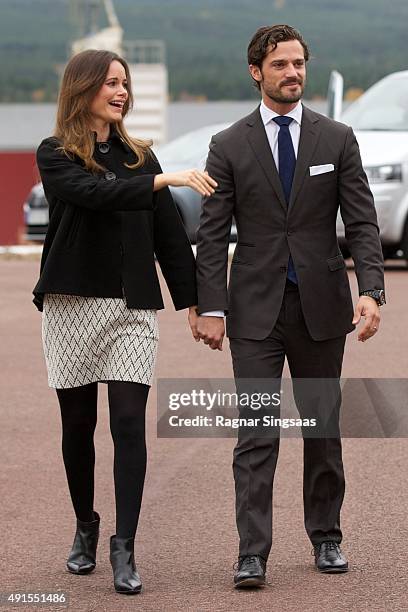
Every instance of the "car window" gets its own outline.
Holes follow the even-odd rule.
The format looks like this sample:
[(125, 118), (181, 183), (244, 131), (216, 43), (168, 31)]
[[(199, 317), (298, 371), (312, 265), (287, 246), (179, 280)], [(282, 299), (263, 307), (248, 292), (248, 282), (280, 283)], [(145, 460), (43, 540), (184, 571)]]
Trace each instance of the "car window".
[(349, 125), (355, 130), (366, 130), (395, 131), (408, 130), (408, 72), (391, 75), (380, 81), (364, 94), (343, 113), (341, 120), (345, 123)]
[(47, 206), (47, 202), (45, 196), (42, 194), (37, 194), (34, 198), (34, 200), (33, 205), (37, 207), (45, 207)]
[(28, 197), (27, 201), (29, 205), (33, 208), (45, 207), (48, 205), (43, 189), (33, 188)]

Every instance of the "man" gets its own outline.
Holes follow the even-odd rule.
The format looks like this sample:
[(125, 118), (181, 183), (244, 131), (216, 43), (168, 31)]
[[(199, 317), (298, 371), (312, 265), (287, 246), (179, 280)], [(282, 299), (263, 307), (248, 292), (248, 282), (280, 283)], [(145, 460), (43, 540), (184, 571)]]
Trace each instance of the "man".
[[(314, 379), (335, 380), (340, 398), (339, 382), (346, 334), (364, 317), (365, 323), (357, 337), (363, 343), (377, 332), (380, 320), (379, 305), (384, 303), (383, 259), (375, 208), (352, 129), (312, 111), (300, 103), (304, 88), (309, 50), (300, 33), (285, 24), (259, 28), (248, 46), (249, 71), (262, 95), (261, 105), (252, 113), (212, 138), (206, 169), (218, 184), (215, 194), (204, 199), (197, 246), (198, 317), (195, 335), (213, 349), (222, 349), (225, 313), (235, 379), (280, 379), (286, 355), (293, 379)], [(240, 432), (233, 460), (236, 497), (236, 518), (240, 541), (238, 564), (234, 579), (235, 587), (263, 586), (272, 539), (272, 490), (280, 437), (259, 437)], [(304, 438), (304, 507), (306, 531), (314, 547), (316, 568), (321, 571), (335, 573), (347, 571), (348, 565), (339, 545), (342, 539), (340, 512), (344, 494), (344, 481), (340, 433), (332, 437)], [(336, 218), (339, 207), (344, 222), (348, 244), (354, 261), (360, 296), (354, 314), (346, 267), (336, 238)], [(238, 240), (232, 262), (228, 292), (226, 288), (229, 234), (233, 215), (237, 224)], [(340, 405), (333, 408), (337, 431)]]

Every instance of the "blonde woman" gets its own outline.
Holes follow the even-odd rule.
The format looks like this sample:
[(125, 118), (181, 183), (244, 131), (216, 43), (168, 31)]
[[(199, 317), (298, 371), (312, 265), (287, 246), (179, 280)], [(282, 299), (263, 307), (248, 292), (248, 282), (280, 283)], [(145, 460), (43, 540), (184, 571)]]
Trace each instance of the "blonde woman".
[(196, 300), (195, 263), (189, 242), (167, 186), (190, 186), (204, 196), (213, 193), (216, 183), (205, 173), (194, 170), (164, 174), (146, 141), (130, 138), (122, 122), (132, 103), (130, 76), (126, 62), (114, 52), (89, 50), (74, 56), (67, 65), (60, 90), (55, 134), (39, 144), (37, 162), (50, 210), (50, 220), (42, 257), (40, 277), (34, 291), (34, 302), (43, 315), (42, 331), (49, 386), (56, 389), (62, 418), (62, 451), (70, 493), (77, 521), (74, 543), (67, 562), (68, 571), (85, 575), (95, 569), (100, 517), (94, 510), (94, 468), (95, 456), (93, 436), (97, 418), (97, 391), (99, 382), (108, 383), (110, 425), (114, 446), (114, 478), (116, 509), (116, 534), (110, 539), (110, 555), (116, 592), (130, 594), (140, 593), (142, 585), (134, 560), (134, 541), (141, 504), (146, 466), (145, 409), (155, 363), (158, 338), (156, 310), (164, 308), (154, 259), (155, 253), (177, 309), (190, 308), (189, 318), (194, 324)]

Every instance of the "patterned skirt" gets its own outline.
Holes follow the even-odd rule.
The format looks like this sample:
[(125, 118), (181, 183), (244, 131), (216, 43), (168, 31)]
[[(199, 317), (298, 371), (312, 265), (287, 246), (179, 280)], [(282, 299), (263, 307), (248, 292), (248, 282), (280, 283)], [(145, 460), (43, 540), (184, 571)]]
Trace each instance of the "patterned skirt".
[(151, 386), (155, 366), (159, 334), (156, 310), (128, 309), (123, 298), (102, 298), (55, 294), (45, 294), (42, 321), (42, 334), (44, 351), (48, 374), (48, 385), (54, 388), (71, 388), (95, 382), (105, 382), (110, 380), (136, 382)]

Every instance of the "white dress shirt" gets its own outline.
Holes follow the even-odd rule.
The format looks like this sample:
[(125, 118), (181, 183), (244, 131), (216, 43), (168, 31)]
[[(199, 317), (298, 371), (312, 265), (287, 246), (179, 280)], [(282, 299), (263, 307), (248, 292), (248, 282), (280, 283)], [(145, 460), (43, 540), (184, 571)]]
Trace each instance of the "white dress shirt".
[[(268, 108), (262, 100), (260, 107), (260, 112), (274, 160), (279, 173), (278, 137), (280, 126), (272, 119), (279, 116), (279, 114)], [(289, 126), (289, 129), (294, 149), (295, 157), (297, 158), (298, 149), (300, 136), (300, 132), (303, 108), (301, 102), (299, 101), (296, 107), (291, 111), (285, 115), (293, 119)]]
[[(265, 129), (276, 167), (279, 173), (278, 135), (281, 127), (272, 119), (280, 115), (266, 106), (262, 99), (260, 106), (260, 113)], [(297, 158), (298, 149), (300, 137), (300, 132), (303, 109), (301, 102), (299, 101), (296, 107), (286, 114), (287, 117), (292, 117), (293, 121), (290, 123), (289, 128), (292, 140), (295, 156)], [(223, 317), (225, 313), (222, 311), (211, 311), (209, 312), (202, 313), (202, 316), (210, 316)]]

